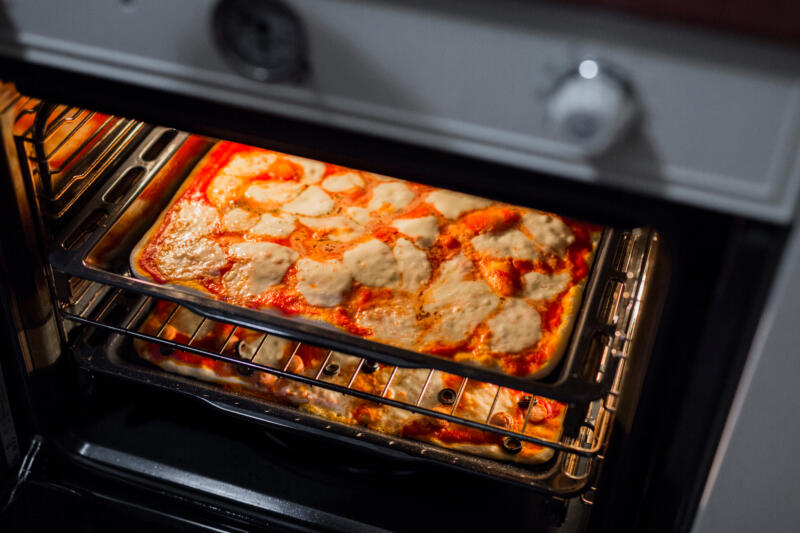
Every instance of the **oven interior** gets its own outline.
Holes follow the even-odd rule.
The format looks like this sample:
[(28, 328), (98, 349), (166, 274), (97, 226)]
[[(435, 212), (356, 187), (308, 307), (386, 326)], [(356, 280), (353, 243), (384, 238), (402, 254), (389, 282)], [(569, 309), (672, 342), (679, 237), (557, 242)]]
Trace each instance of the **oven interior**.
[[(607, 226), (567, 355), (550, 377), (536, 381), (515, 380), (443, 360), (435, 363), (415, 402), (401, 402), (387, 394), (395, 373), (420, 363), (415, 354), (226, 304), (134, 278), (126, 258), (213, 141), (209, 137), (19, 95), (11, 86), (4, 87), (7, 152), (17, 153), (22, 191), (31, 214), (24, 220), (35, 237), (43, 278), (32, 280), (35, 297), (22, 288), (15, 295), (22, 317), (34, 315), (36, 327), (25, 328), (27, 370), (55, 376), (34, 397), (51, 414), (51, 430), (69, 435), (58, 446), (81, 450), (81, 458), (94, 464), (138, 457), (134, 470), (165, 473), (167, 464), (175, 468), (171, 482), (219, 493), (231, 486), (242, 492), (231, 497), (246, 508), (285, 515), (265, 494), (300, 503), (287, 513), (350, 531), (366, 525), (411, 530), (419, 517), (437, 515), (436, 523), (528, 525), (533, 530), (585, 528), (602, 496), (633, 499), (634, 483), (618, 481), (651, 473), (630, 471), (674, 449), (675, 428), (665, 421), (656, 432), (639, 420), (670, 408), (663, 392), (682, 394), (692, 387), (681, 366), (703, 342), (705, 312), (712, 307), (714, 288), (726, 281), (724, 267), (754, 233), (729, 217), (682, 210), (615, 209), (559, 193), (539, 207), (564, 206), (571, 215), (586, 216)], [(553, 458), (540, 465), (527, 466), (469, 455), (419, 441), (333, 421), (208, 382), (163, 371), (139, 358), (131, 345), (136, 338), (159, 345), (163, 353), (183, 352), (236, 365), (243, 374), (260, 372), (403, 409), (501, 436), (508, 453), (525, 441), (554, 449)], [(568, 405), (562, 438), (552, 442), (490, 424), (492, 409), (478, 420), (457, 415), (458, 402), (469, 379), (492, 383), (500, 394), (505, 387), (561, 401)], [(320, 367), (304, 374), (293, 373), (288, 364), (269, 368), (230, 350), (228, 339), (214, 349), (194, 341), (217, 323), (250, 330), (264, 337), (276, 336), (330, 350)], [(438, 391), (425, 389), (435, 371), (456, 373), (462, 378), (450, 411), (431, 408)], [(364, 391), (353, 386), (357, 373), (375, 365), (393, 368), (383, 390)], [(353, 376), (337, 376), (326, 371), (334, 349), (360, 358)], [(182, 314), (190, 318), (195, 328), (188, 342), (175, 342), (163, 334), (171, 319)], [(167, 318), (155, 334), (142, 331), (141, 322), (156, 305), (171, 306)], [(380, 512), (382, 500), (414, 505), (414, 517)], [(200, 470), (202, 476), (193, 481), (186, 473)]]

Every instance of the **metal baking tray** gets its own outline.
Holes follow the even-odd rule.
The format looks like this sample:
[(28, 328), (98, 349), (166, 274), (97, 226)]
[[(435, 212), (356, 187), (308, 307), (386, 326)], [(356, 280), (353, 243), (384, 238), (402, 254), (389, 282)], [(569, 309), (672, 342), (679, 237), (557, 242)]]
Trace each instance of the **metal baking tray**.
[[(90, 329), (73, 344), (73, 352), (79, 365), (86, 369), (186, 395), (230, 415), (270, 427), (276, 427), (341, 441), (351, 446), (362, 447), (375, 452), (408, 460), (430, 462), (509, 483), (552, 496), (567, 498), (581, 494), (589, 488), (595, 480), (602, 457), (581, 457), (569, 452), (557, 451), (551, 459), (539, 465), (519, 465), (471, 455), (415, 440), (386, 434), (359, 426), (351, 426), (258, 398), (244, 393), (227, 390), (219, 386), (177, 374), (169, 373), (139, 358), (132, 345), (132, 337), (121, 334), (101, 334), (99, 344), (87, 339), (95, 332)], [(596, 417), (596, 410), (587, 414)]]
[[(606, 227), (601, 239), (568, 347), (561, 361), (547, 377), (537, 380), (512, 376), (493, 370), (419, 353), (361, 338), (328, 325), (289, 317), (275, 310), (258, 310), (235, 306), (180, 287), (157, 284), (131, 276), (128, 260), (132, 248), (155, 221), (194, 166), (213, 144), (214, 140), (156, 127), (143, 142), (114, 172), (72, 224), (68, 225), (48, 257), (56, 271), (181, 304), (199, 314), (220, 321), (397, 366), (431, 368), (543, 396), (567, 403), (583, 403), (603, 397), (611, 389), (622, 343), (627, 342), (626, 329), (640, 309), (634, 300), (646, 266), (651, 235), (648, 230), (621, 231)], [(165, 134), (172, 136), (155, 157), (152, 149)]]

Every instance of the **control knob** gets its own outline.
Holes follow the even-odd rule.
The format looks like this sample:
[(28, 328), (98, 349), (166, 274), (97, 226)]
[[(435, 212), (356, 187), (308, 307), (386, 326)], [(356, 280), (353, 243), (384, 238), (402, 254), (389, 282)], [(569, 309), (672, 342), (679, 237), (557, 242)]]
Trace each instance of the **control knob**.
[(229, 64), (241, 74), (258, 81), (273, 82), (299, 81), (306, 73), (308, 64), (306, 39), (302, 24), (294, 12), (279, 0), (221, 0), (216, 6), (213, 16), (213, 31), (217, 46)]
[(577, 69), (568, 73), (559, 80), (549, 98), (547, 105), (548, 116), (559, 137), (578, 149), (582, 156), (596, 156), (606, 151), (624, 136), (636, 113), (636, 103), (630, 84), (617, 74), (594, 60), (582, 60)]

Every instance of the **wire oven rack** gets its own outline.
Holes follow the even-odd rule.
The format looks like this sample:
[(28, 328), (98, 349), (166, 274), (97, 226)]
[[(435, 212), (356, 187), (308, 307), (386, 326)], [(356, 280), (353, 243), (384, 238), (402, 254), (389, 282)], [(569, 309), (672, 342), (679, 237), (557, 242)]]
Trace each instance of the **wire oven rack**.
[[(488, 382), (566, 402), (586, 402), (604, 397), (612, 389), (614, 372), (598, 372), (602, 365), (616, 366), (620, 360), (618, 355), (629, 340), (628, 329), (640, 311), (634, 296), (645, 282), (643, 274), (647, 267), (647, 249), (651, 243), (651, 231), (638, 229), (627, 233), (607, 228), (600, 243), (568, 349), (558, 367), (546, 378), (535, 380), (508, 375), (485, 367), (469, 366), (449, 359), (434, 357), (365, 339), (328, 326), (289, 317), (277, 311), (239, 307), (176, 286), (162, 285), (139, 279), (131, 275), (128, 260), (131, 249), (160, 213), (202, 152), (198, 146), (212, 141), (156, 127), (147, 136), (139, 149), (115, 170), (73, 224), (68, 226), (49, 256), (51, 266), (62, 273), (181, 304), (208, 318), (358, 356), (395, 366), (433, 368), (473, 379)], [(109, 194), (138, 169), (124, 197), (108, 202)], [(167, 131), (174, 134), (157, 157), (143, 157)], [(609, 349), (601, 350), (593, 347), (599, 342)]]
[[(324, 372), (332, 355), (331, 350), (312, 372), (295, 373), (290, 370), (290, 362), (302, 345), (298, 341), (280, 365), (273, 367), (253, 362), (258, 349), (248, 359), (226, 354), (234, 328), (216, 351), (196, 346), (199, 332), (208, 328), (210, 319), (200, 316), (188, 342), (182, 343), (164, 337), (164, 333), (177, 313), (191, 311), (175, 303), (155, 334), (143, 333), (140, 325), (158, 300), (152, 297), (86, 280), (73, 280), (75, 299), (61, 304), (61, 315), (65, 319), (111, 333), (105, 345), (97, 349), (85, 340), (88, 334), (75, 340), (72, 346), (82, 363), (92, 369), (158, 385), (205, 399), (219, 408), (270, 424), (287, 425), (303, 431), (320, 429), (328, 435), (331, 431), (351, 442), (380, 446), (512, 482), (552, 495), (567, 497), (582, 493), (593, 481), (610, 433), (625, 371), (626, 353), (614, 371), (614, 389), (604, 398), (569, 407), (561, 440), (554, 442), (524, 433), (535, 402), (529, 402), (523, 426), (518, 432), (490, 424), (497, 400), (504, 387), (497, 385), (489, 412), (479, 421), (456, 414), (469, 378), (462, 378), (454, 400), (446, 412), (421, 406), (435, 370), (429, 368), (427, 378), (413, 403), (391, 398), (392, 381), (399, 367), (392, 367), (387, 382), (379, 393), (372, 393), (353, 388), (356, 378), (368, 360), (360, 358), (352, 374), (341, 384), (326, 380)], [(125, 363), (124, 341), (135, 338), (158, 344), (169, 351), (178, 350), (232, 364), (247, 372), (258, 371), (408, 411), (502, 436), (503, 448), (512, 454), (524, 441), (550, 448), (558, 452), (545, 465), (523, 466), (475, 457), (413, 440), (385, 434), (362, 427), (343, 424), (253, 398), (228, 392), (184, 378), (168, 377), (160, 370), (151, 371), (148, 365)], [(257, 346), (263, 345), (268, 335), (264, 334)], [(132, 354), (133, 350), (128, 344), (127, 351)]]

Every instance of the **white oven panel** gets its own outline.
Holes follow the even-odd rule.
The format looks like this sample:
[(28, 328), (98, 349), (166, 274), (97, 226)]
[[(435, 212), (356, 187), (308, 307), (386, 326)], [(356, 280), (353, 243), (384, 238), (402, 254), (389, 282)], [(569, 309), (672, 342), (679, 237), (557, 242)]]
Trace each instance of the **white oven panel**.
[[(797, 146), (800, 129), (800, 55), (795, 50), (598, 12), (521, 2), (431, 0), (425, 1), (285, 0), (301, 22), (307, 44), (307, 75), (300, 81), (255, 81), (219, 50), (212, 31), (214, 0), (86, 0), (79, 5), (55, 0), (5, 0), (0, 5), (0, 54), (27, 60), (324, 123), (588, 182), (597, 182), (688, 203), (777, 222), (787, 222), (793, 218), (800, 180)], [(273, 26), (255, 16), (244, 19), (242, 32), (278, 31), (291, 53), (291, 26)], [(299, 76), (270, 76), (257, 69), (247, 74), (257, 78), (283, 80)]]

